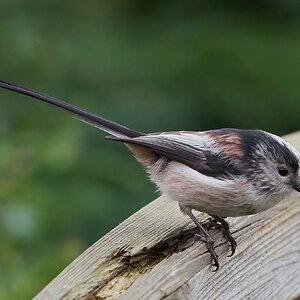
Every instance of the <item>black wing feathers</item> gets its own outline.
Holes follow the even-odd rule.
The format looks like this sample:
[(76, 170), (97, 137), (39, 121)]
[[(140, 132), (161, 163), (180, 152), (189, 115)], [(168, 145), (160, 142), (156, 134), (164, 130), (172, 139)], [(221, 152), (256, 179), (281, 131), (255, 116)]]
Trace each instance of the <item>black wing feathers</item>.
[(136, 145), (150, 150), (157, 154), (182, 163), (205, 175), (222, 179), (228, 178), (235, 175), (239, 175), (241, 172), (240, 170), (218, 155), (213, 155), (210, 151), (201, 149), (192, 145), (165, 137), (153, 137), (149, 138), (143, 136), (135, 138), (121, 138), (110, 136), (106, 138), (113, 140), (124, 142), (124, 143)]

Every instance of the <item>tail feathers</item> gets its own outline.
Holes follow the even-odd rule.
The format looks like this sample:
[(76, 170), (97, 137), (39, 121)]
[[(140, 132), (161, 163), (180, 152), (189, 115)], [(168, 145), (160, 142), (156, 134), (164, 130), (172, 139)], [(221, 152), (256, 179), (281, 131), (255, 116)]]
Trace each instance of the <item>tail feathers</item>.
[(144, 134), (130, 129), (121, 125), (108, 120), (79, 108), (74, 105), (69, 104), (63, 101), (53, 97), (15, 84), (0, 80), (0, 87), (9, 90), (32, 97), (43, 102), (45, 102), (62, 109), (74, 115), (79, 119), (87, 123), (100, 129), (105, 132), (117, 137), (129, 137), (131, 138), (143, 135)]

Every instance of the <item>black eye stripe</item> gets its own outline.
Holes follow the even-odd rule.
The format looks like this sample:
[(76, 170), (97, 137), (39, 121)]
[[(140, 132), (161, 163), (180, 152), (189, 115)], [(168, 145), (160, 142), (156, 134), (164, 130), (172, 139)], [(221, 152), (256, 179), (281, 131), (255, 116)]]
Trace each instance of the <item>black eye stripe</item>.
[(272, 158), (275, 162), (279, 162), (285, 166), (287, 166), (289, 172), (294, 173), (298, 172), (299, 168), (299, 159), (292, 150), (283, 143), (281, 143), (265, 132), (258, 130), (236, 130), (235, 134), (240, 136), (242, 146), (246, 156), (249, 155), (256, 157), (255, 153), (259, 146), (263, 146), (267, 149), (264, 154)]

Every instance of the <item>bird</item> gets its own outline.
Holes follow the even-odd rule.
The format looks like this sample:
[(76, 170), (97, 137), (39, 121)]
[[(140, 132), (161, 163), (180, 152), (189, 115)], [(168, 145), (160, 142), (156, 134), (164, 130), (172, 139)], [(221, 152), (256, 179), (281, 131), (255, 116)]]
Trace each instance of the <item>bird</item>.
[[(232, 256), (235, 252), (237, 244), (231, 233), (229, 224), (225, 219), (229, 217), (236, 217), (260, 213), (274, 206), (294, 191), (300, 192), (300, 173), (299, 169), (300, 155), (298, 151), (286, 141), (277, 135), (258, 129), (241, 129), (231, 128), (213, 129), (202, 131), (176, 131), (149, 133), (145, 133), (134, 130), (89, 112), (59, 99), (19, 85), (0, 80), (0, 87), (18, 93), (29, 96), (37, 100), (48, 103), (72, 114), (79, 119), (107, 133), (106, 139), (124, 143), (147, 172), (151, 181), (156, 185), (161, 193), (171, 199), (178, 202), (180, 210), (192, 220), (197, 229), (194, 240), (204, 242), (210, 255), (214, 271), (219, 270), (219, 262), (214, 245), (214, 240), (208, 231), (212, 228), (220, 229), (230, 245)], [(202, 223), (195, 217), (193, 210), (204, 212), (211, 217), (206, 223)]]

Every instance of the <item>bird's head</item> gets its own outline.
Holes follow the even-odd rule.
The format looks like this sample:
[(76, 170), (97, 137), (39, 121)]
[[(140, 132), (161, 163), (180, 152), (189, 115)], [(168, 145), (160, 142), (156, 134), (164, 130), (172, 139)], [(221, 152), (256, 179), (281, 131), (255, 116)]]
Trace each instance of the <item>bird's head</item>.
[(300, 172), (299, 168), (300, 162), (300, 154), (296, 149), (283, 139), (275, 135), (263, 131), (259, 131), (256, 136), (250, 150), (250, 169), (254, 176), (253, 181), (258, 189), (262, 192), (272, 192), (278, 195), (280, 194), (284, 196), (294, 191), (300, 192)]

